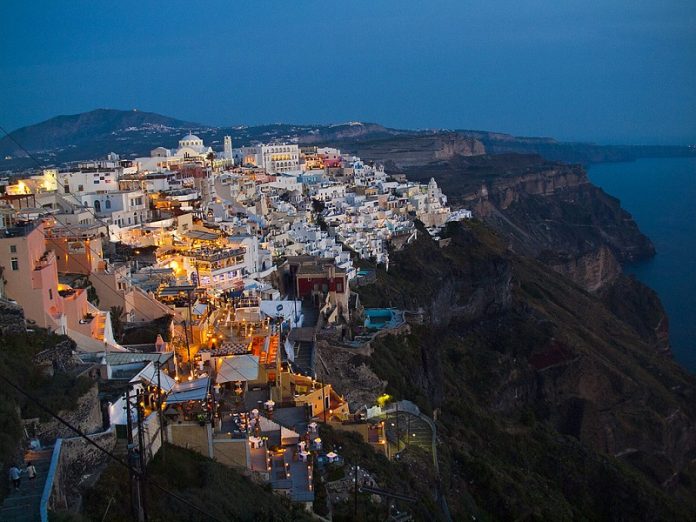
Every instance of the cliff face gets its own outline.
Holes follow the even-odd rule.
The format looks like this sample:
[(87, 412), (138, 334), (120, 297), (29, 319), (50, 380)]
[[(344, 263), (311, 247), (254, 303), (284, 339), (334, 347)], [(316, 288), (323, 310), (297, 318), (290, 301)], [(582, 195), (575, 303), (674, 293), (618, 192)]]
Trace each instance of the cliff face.
[(502, 230), (508, 230), (514, 246), (521, 252), (536, 257), (545, 250), (574, 257), (607, 247), (620, 262), (640, 260), (654, 254), (654, 248), (650, 240), (641, 233), (630, 215), (622, 209), (618, 200), (608, 195), (590, 183), (584, 170), (578, 166), (557, 165), (534, 172), (497, 179), (485, 184), (475, 193), (463, 195), (462, 201), (473, 208), (476, 214)]
[(657, 352), (671, 355), (671, 350), (669, 338), (669, 321), (666, 313), (656, 292), (649, 288), (633, 277), (621, 274), (610, 283), (605, 285), (599, 290), (598, 294), (609, 310), (629, 325), (640, 335), (642, 339), (651, 344)]
[[(439, 410), (443, 478), (453, 516), (465, 518), (473, 511), (461, 498), (470, 496), (477, 507), (496, 518), (515, 518), (687, 519), (696, 507), (696, 469), (696, 380), (642, 338), (637, 326), (643, 318), (629, 306), (618, 306), (612, 312), (599, 296), (590, 294), (536, 260), (506, 250), (506, 242), (480, 224), (450, 225), (451, 245), (441, 249), (425, 235), (402, 251), (393, 253), (389, 273), (379, 272), (377, 284), (359, 289), (365, 306), (421, 307), (432, 320), (427, 326), (415, 327), (408, 336), (388, 339), (377, 345), (369, 363), (377, 375), (388, 382), (387, 392), (416, 401), (424, 410)], [(640, 288), (634, 287), (637, 311), (645, 309), (639, 299), (651, 300)], [(626, 296), (627, 289), (616, 287), (616, 295)], [(614, 280), (630, 285), (621, 275)], [(604, 301), (614, 303), (610, 294)]]
[(434, 176), (454, 205), (461, 205), (473, 210), (476, 217), (484, 220), (508, 239), (512, 249), (521, 254), (537, 258), (590, 291), (596, 291), (620, 274), (620, 263), (642, 259), (654, 255), (654, 247), (648, 238), (642, 234), (630, 215), (621, 208), (619, 201), (591, 184), (584, 169), (580, 166), (549, 162), (537, 156), (502, 155), (455, 159), (446, 163), (407, 170), (408, 176), (422, 181)]
[(559, 254), (545, 250), (539, 255), (539, 259), (557, 272), (562, 274), (591, 292), (595, 292), (613, 282), (622, 272), (620, 265), (611, 249), (604, 245), (600, 245), (596, 249), (575, 255)]
[(367, 161), (375, 161), (385, 163), (395, 168), (400, 168), (424, 165), (432, 162), (447, 161), (457, 157), (467, 157), (485, 154), (485, 148), (479, 140), (454, 133), (439, 133), (437, 134), (413, 135), (405, 135), (380, 139), (339, 141), (335, 143), (343, 150), (357, 155)]

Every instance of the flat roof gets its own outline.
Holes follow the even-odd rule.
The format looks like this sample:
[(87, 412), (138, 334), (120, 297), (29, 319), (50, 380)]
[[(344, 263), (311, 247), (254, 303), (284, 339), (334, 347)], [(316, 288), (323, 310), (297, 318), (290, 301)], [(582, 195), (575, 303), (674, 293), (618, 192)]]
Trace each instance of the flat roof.
[(130, 364), (128, 363), (148, 361), (146, 362), (158, 361), (162, 364), (173, 358), (174, 352), (139, 353), (131, 352), (114, 352), (105, 354), (106, 362), (111, 365)]
[(190, 239), (212, 241), (218, 239), (219, 235), (215, 233), (203, 231), (203, 230), (194, 229), (189, 231), (184, 234), (184, 236)]

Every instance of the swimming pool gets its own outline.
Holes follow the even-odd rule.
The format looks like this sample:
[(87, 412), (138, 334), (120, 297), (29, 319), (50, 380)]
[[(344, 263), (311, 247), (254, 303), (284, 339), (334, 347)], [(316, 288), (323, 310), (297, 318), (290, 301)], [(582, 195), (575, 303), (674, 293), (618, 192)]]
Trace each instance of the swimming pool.
[(365, 317), (364, 328), (377, 330), (385, 328), (394, 328), (403, 322), (402, 313), (395, 309), (374, 308), (364, 310)]

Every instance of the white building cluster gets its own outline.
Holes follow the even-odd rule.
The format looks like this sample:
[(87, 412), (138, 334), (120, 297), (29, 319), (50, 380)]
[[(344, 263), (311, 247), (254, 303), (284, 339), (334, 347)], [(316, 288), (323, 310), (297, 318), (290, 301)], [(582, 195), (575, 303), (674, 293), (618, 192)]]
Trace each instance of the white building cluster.
[(352, 279), (357, 274), (350, 254), (389, 266), (389, 244), (400, 245), (414, 238), (414, 219), (420, 220), (434, 236), (449, 221), (472, 217), (468, 210), (452, 212), (434, 178), (426, 185), (391, 178), (381, 165), (365, 162), (354, 156), (344, 156), (339, 149), (324, 147), (301, 149), (297, 144), (283, 143), (261, 144), (233, 149), (231, 137), (225, 136), (223, 150), (216, 152), (192, 132), (180, 138), (177, 148), (156, 147), (148, 157), (124, 160), (112, 153), (104, 160), (78, 163), (75, 168), (48, 170), (7, 187), (7, 194), (31, 194), (34, 203), (20, 210), (26, 218), (52, 214), (59, 223), (102, 227), (108, 239), (136, 246), (157, 246), (164, 260), (160, 265), (175, 263), (178, 275), (216, 289), (238, 288), (272, 269), (275, 260), (294, 255), (306, 255), (332, 260)]
[[(271, 143), (233, 149), (231, 136), (224, 137), (222, 151), (215, 151), (190, 132), (172, 149), (157, 147), (146, 157), (123, 161), (113, 153), (103, 160), (80, 163), (65, 169), (46, 169), (36, 175), (7, 184), (0, 191), (0, 299), (16, 301), (32, 324), (71, 337), (82, 360), (100, 365), (103, 381), (131, 371), (133, 384), (151, 392), (145, 398), (151, 411), (162, 406), (153, 401), (153, 388), (166, 395), (170, 443), (190, 447), (229, 465), (251, 471), (294, 501), (311, 507), (314, 494), (309, 450), (321, 451), (316, 421), (359, 422), (361, 418), (350, 412), (348, 402), (329, 385), (316, 381), (314, 349), (317, 327), (328, 324), (342, 331), (352, 323), (356, 300), (350, 286), (370, 271), (358, 271), (358, 258), (389, 267), (389, 252), (415, 239), (419, 219), (435, 237), (448, 221), (471, 218), (469, 210), (452, 211), (434, 178), (426, 185), (387, 175), (384, 168), (328, 147), (300, 148), (297, 144)], [(151, 340), (157, 353), (141, 353), (142, 345), (125, 345), (115, 325), (151, 333), (151, 324), (167, 323), (167, 341), (160, 335)], [(313, 420), (302, 434), (275, 421), (276, 405)], [(381, 452), (387, 447), (383, 422), (365, 430), (366, 441)], [(233, 396), (235, 405), (243, 398), (248, 411), (240, 415), (218, 409)], [(123, 404), (118, 402), (110, 406), (111, 422), (124, 424)], [(277, 435), (284, 452), (269, 451), (269, 436)], [(273, 461), (280, 452), (286, 455), (281, 463)], [(147, 422), (161, 422), (153, 412)]]

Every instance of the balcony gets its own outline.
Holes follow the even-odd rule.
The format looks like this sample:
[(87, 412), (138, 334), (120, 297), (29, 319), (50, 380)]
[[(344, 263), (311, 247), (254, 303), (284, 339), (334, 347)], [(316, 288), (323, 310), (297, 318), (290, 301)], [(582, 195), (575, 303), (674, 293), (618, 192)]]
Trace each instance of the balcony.
[(241, 261), (234, 260), (236, 262), (243, 263), (243, 257), (245, 253), (245, 248), (199, 248), (201, 249), (192, 250), (187, 253), (187, 256), (200, 261), (215, 262), (231, 258), (236, 258), (241, 257)]
[(55, 255), (53, 251), (46, 251), (36, 262), (34, 266), (34, 271), (40, 271), (54, 264), (56, 260)]

